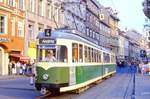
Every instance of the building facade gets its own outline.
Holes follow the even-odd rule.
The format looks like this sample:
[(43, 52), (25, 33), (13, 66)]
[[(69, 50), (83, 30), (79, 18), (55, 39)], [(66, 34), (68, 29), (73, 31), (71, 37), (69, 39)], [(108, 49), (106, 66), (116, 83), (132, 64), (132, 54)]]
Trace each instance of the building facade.
[(149, 19), (150, 17), (150, 1), (148, 0), (143, 0), (143, 4), (142, 2), (143, 6), (143, 11), (146, 17), (147, 16)]
[(143, 33), (144, 31), (144, 36), (146, 39), (146, 45), (145, 43), (146, 47), (145, 46), (147, 53), (147, 54), (150, 58), (150, 19), (146, 18), (145, 19), (144, 29)]
[(142, 40), (141, 42), (142, 38), (142, 34), (141, 34), (134, 30), (129, 30), (127, 31), (126, 32), (126, 36), (128, 37), (129, 41), (129, 60), (140, 60), (140, 50), (142, 49), (140, 43), (141, 45)]
[(110, 38), (111, 34), (110, 36), (111, 30), (109, 23), (109, 13), (105, 8), (104, 6), (100, 5), (99, 13), (100, 27), (100, 37), (99, 44), (104, 47), (109, 48), (111, 49), (109, 45), (110, 42)]
[(8, 63), (11, 61), (15, 61), (15, 59), (10, 55), (15, 54), (23, 54), (24, 52), (25, 28), (25, 0), (0, 0), (0, 75), (7, 75), (8, 73)]
[(26, 4), (26, 38), (25, 49), (26, 53), (24, 53), (32, 59), (36, 59), (36, 38), (39, 32), (42, 31), (43, 31), (48, 28), (53, 30), (56, 29), (61, 28), (65, 28), (70, 29), (77, 30), (80, 35), (84, 34), (85, 32), (85, 22), (86, 16), (85, 18), (86, 12), (86, 7), (85, 3), (81, 0), (61, 0), (63, 1), (55, 0), (28, 0)]
[(99, 3), (95, 0), (86, 0), (86, 6), (87, 4), (86, 11), (86, 34), (87, 38), (90, 38), (88, 39), (94, 43), (98, 44), (98, 43), (100, 39), (100, 27), (99, 12)]
[(118, 51), (117, 57), (118, 62), (120, 60), (128, 61), (129, 53), (129, 38), (127, 37), (125, 32), (123, 31), (119, 31), (118, 34), (118, 39), (119, 43), (118, 41), (119, 45), (118, 49), (117, 53)]
[(109, 13), (109, 25), (111, 29), (110, 36), (110, 41), (109, 45), (114, 53), (116, 53), (116, 56), (118, 52), (117, 51), (119, 46), (118, 45), (118, 31), (119, 29), (118, 24), (120, 20), (119, 19), (117, 16), (117, 12), (113, 11), (113, 9), (109, 7), (106, 8), (106, 9)]
[(120, 30), (118, 37), (119, 45), (117, 59), (120, 60), (125, 60), (125, 51), (128, 51), (126, 50), (125, 49), (125, 32), (121, 31)]

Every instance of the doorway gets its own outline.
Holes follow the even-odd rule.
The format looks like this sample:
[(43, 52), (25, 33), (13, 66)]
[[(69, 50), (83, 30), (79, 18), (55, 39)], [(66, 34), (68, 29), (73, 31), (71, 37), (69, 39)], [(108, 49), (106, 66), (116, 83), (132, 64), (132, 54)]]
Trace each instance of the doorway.
[(2, 65), (3, 59), (3, 57), (2, 52), (3, 54), (1, 47), (0, 50), (0, 75), (2, 75), (2, 66), (3, 64)]

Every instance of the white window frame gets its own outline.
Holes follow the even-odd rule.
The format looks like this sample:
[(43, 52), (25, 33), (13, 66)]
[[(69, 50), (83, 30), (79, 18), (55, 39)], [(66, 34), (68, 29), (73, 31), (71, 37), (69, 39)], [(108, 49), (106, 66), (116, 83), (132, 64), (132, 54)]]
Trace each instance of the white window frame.
[(24, 26), (23, 22), (19, 21), (18, 22), (18, 37), (24, 37)]
[(34, 12), (35, 12), (35, 0), (29, 0), (29, 8), (28, 6), (29, 11)]
[[(19, 3), (18, 4), (19, 9), (25, 10), (24, 9), (24, 0), (18, 0)], [(19, 2), (22, 1), (21, 3)]]
[[(29, 39), (32, 40), (34, 39), (34, 24), (29, 24), (28, 27)], [(31, 27), (30, 28), (30, 26), (31, 26)]]
[(16, 1), (14, 0), (8, 0), (8, 5), (14, 7), (15, 7), (15, 5)]
[(40, 16), (44, 16), (44, 9), (45, 11), (44, 6), (44, 0), (38, 0), (38, 13)]
[[(4, 17), (4, 27), (3, 25), (4, 29), (2, 33), (0, 29), (0, 34), (7, 34), (7, 17), (4, 15), (0, 15), (0, 17)], [(1, 19), (0, 21), (1, 23)]]
[(4, 2), (4, 0), (0, 0), (0, 2)]
[(15, 18), (13, 17), (11, 17), (11, 35), (14, 36), (15, 36)]

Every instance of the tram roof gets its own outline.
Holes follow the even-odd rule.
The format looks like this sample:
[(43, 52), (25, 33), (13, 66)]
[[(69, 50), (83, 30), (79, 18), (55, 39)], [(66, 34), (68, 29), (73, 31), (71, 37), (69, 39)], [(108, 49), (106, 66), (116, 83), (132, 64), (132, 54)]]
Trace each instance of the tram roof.
[(106, 52), (110, 52), (110, 50), (101, 46), (98, 45), (94, 43), (89, 41), (85, 38), (81, 36), (80, 36), (77, 34), (65, 31), (66, 32), (59, 30), (55, 30), (51, 32), (51, 36), (50, 37), (46, 37), (44, 32), (39, 32), (37, 39), (38, 37), (38, 39), (45, 38), (55, 38), (53, 39), (58, 38), (60, 38), (74, 40), (78, 41), (83, 42), (96, 47), (102, 50), (105, 50)]

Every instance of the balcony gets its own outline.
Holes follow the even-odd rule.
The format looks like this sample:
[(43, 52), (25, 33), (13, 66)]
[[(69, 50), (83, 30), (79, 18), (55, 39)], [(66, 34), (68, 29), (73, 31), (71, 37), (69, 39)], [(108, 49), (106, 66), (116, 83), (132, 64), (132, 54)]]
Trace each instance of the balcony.
[(108, 43), (107, 43), (111, 48), (118, 47), (119, 47), (118, 38), (116, 37), (111, 37)]

